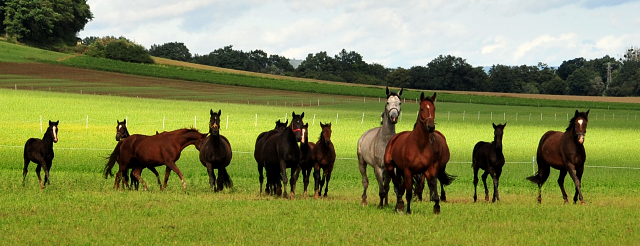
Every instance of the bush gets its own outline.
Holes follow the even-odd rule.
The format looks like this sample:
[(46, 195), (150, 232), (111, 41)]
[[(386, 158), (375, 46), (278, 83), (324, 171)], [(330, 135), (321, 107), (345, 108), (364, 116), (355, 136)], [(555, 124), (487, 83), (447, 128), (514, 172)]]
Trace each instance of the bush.
[(99, 57), (128, 62), (139, 63), (154, 63), (154, 62), (147, 50), (143, 46), (136, 44), (129, 40), (123, 37), (117, 38), (108, 36), (91, 41), (88, 51), (84, 54), (95, 57)]

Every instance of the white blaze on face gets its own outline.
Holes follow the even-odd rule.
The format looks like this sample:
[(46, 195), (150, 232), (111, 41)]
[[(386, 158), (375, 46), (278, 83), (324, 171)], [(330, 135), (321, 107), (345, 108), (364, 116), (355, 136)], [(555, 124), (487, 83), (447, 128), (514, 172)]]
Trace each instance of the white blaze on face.
[(581, 119), (577, 121), (580, 126), (582, 126), (582, 125), (584, 121)]
[(302, 136), (301, 143), (305, 143), (305, 136), (304, 138), (306, 131), (305, 127), (304, 129), (303, 127), (301, 131)]
[(54, 143), (57, 143), (58, 139), (57, 132), (57, 126), (53, 126), (52, 129), (52, 131)]

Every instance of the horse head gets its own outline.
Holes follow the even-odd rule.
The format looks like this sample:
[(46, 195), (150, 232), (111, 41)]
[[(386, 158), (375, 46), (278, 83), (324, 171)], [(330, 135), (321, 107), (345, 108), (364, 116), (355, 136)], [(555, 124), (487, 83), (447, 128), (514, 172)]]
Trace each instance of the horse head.
[(497, 148), (502, 149), (503, 130), (507, 123), (503, 124), (496, 125), (493, 123), (492, 123), (494, 130), (494, 142)]
[(288, 119), (287, 118), (286, 122), (282, 123), (281, 120), (276, 121), (276, 125), (274, 129), (276, 130), (280, 130), (281, 131), (287, 128), (288, 123)]
[(302, 129), (304, 122), (303, 124), (304, 111), (301, 115), (296, 115), (294, 111), (292, 114), (292, 120), (289, 127), (290, 127), (293, 132), (297, 142), (301, 142), (302, 140)]
[(125, 120), (121, 122), (117, 120), (117, 125), (116, 130), (117, 128), (116, 137), (116, 141), (119, 141), (130, 136), (130, 135), (127, 129), (126, 122), (126, 118)]
[(307, 122), (304, 126), (303, 124), (302, 130), (302, 134), (303, 138), (302, 137), (301, 143), (308, 143), (308, 124)]
[(419, 123), (423, 129), (430, 133), (435, 132), (435, 125), (434, 121), (435, 117), (435, 105), (434, 105), (436, 98), (436, 93), (434, 92), (433, 96), (429, 98), (425, 98), (423, 91), (420, 97), (420, 107), (418, 115)]
[(398, 93), (392, 92), (390, 92), (388, 86), (386, 89), (387, 100), (386, 104), (385, 111), (383, 114), (383, 118), (386, 113), (386, 115), (393, 124), (397, 123), (397, 121), (401, 111), (401, 103), (400, 96), (402, 95), (403, 89), (402, 87)]
[(570, 120), (570, 124), (568, 128), (567, 127), (567, 131), (573, 128), (573, 133), (578, 143), (582, 144), (584, 143), (584, 139), (586, 132), (588, 120), (588, 116), (590, 109), (585, 112), (580, 112), (576, 109), (574, 117)]
[(216, 113), (215, 111), (214, 113), (212, 109), (210, 110), (210, 114), (209, 133), (213, 136), (218, 136), (219, 134), (220, 124), (220, 120), (221, 110), (220, 110)]
[(327, 145), (327, 146), (331, 144), (331, 136), (332, 132), (331, 127), (331, 123), (325, 124), (320, 123), (322, 130), (320, 138), (321, 140), (323, 139), (325, 144)]
[(49, 122), (49, 126), (44, 136), (49, 135), (53, 138), (53, 142), (56, 143), (58, 142), (58, 127), (59, 121), (54, 122), (50, 121)]

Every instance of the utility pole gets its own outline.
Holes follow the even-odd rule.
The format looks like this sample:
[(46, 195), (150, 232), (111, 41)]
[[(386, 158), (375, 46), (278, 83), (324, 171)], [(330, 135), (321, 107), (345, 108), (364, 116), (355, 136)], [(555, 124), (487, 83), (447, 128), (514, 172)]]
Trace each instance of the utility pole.
[(612, 77), (611, 79), (611, 63), (609, 62), (607, 62), (607, 76), (606, 89), (609, 89), (609, 85), (611, 81)]

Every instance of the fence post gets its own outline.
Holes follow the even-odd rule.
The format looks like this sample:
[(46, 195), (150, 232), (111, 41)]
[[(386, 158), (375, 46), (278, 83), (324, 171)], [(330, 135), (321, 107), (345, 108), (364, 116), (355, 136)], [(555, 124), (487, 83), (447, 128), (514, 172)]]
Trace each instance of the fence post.
[(318, 98), (318, 106), (320, 106), (320, 103)]
[(336, 126), (338, 123), (339, 114), (337, 112), (336, 117)]
[(466, 111), (463, 111), (463, 120), (464, 122), (465, 118)]
[(86, 119), (86, 129), (88, 129), (88, 125), (89, 117), (87, 114)]
[(518, 113), (516, 111), (515, 121), (517, 121), (518, 117)]
[(43, 132), (42, 117), (42, 115), (40, 115), (40, 126), (41, 134)]
[(492, 113), (491, 111), (491, 118), (490, 116), (491, 122), (493, 120)]
[(254, 127), (257, 127), (257, 119), (258, 117), (256, 113), (255, 116), (255, 122)]
[(316, 114), (314, 114), (312, 125), (313, 126), (315, 124)]
[(536, 164), (535, 156), (533, 156), (532, 159), (533, 159), (532, 164), (532, 166), (533, 174), (537, 173), (535, 171), (535, 162)]
[(229, 121), (229, 115), (227, 115), (226, 124), (225, 129), (228, 129)]
[(503, 120), (506, 121), (506, 112), (503, 112)]
[(478, 121), (480, 118), (480, 110), (478, 113)]
[(365, 113), (363, 113), (362, 117), (361, 124), (363, 124)]
[(448, 122), (450, 119), (450, 111), (448, 111)]

